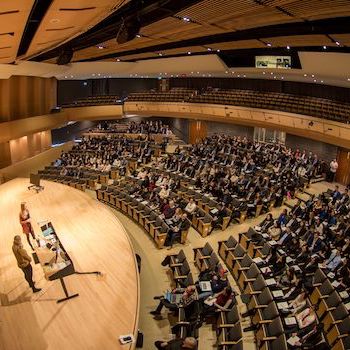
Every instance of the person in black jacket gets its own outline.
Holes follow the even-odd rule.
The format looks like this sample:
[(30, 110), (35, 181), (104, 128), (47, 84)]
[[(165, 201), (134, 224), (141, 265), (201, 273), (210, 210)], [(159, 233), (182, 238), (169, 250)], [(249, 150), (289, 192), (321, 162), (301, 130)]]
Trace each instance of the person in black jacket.
[(168, 235), (166, 239), (166, 246), (167, 244), (169, 245), (168, 249), (171, 249), (176, 238), (180, 235), (180, 238), (182, 233), (182, 232), (187, 230), (190, 228), (191, 224), (187, 217), (187, 213), (183, 213), (180, 219), (176, 224), (170, 231), (169, 229)]

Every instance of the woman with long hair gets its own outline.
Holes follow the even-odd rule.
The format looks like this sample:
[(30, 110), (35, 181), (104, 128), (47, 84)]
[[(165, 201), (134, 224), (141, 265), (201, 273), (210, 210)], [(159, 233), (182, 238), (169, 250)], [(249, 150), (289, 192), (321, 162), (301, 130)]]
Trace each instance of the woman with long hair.
[(19, 215), (19, 220), (22, 227), (23, 232), (26, 236), (28, 243), (32, 249), (33, 250), (34, 250), (33, 246), (30, 240), (30, 234), (34, 240), (35, 239), (36, 239), (35, 235), (31, 222), (30, 214), (25, 202), (21, 203), (21, 209)]

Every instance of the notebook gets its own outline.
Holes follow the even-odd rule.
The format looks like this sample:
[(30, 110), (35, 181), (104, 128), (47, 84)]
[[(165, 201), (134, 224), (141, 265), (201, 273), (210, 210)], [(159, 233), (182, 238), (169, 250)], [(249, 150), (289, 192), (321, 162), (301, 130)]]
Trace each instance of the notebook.
[(286, 317), (288, 318), (284, 318), (285, 324), (288, 326), (296, 325), (297, 323), (296, 319), (294, 318), (296, 317)]
[(284, 297), (283, 291), (281, 290), (275, 290), (277, 291), (272, 291), (273, 297), (276, 298)]
[(211, 283), (208, 281), (203, 281), (199, 282), (199, 285), (202, 292), (208, 292), (212, 291)]

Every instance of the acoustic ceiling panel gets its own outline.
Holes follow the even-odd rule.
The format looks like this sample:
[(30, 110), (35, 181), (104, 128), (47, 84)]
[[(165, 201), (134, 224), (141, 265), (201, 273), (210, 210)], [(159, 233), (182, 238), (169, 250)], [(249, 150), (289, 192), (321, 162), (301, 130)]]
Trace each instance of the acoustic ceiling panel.
[(41, 22), (37, 31), (31, 43), (26, 56), (30, 56), (35, 53), (42, 52), (46, 50), (73, 38), (91, 28), (115, 10), (121, 5), (127, 3), (123, 0), (101, 0), (97, 1), (93, 0), (54, 0)]
[(17, 53), (26, 23), (34, 3), (34, 0), (2, 0), (0, 3), (0, 63), (10, 63), (16, 60)]

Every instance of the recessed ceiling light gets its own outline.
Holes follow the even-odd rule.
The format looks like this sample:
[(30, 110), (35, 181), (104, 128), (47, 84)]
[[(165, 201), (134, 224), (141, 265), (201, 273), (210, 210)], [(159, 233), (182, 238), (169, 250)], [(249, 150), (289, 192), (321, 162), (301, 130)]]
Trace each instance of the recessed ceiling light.
[(335, 41), (335, 44), (338, 46), (340, 46), (340, 43), (337, 41)]
[(240, 77), (239, 73), (237, 76), (238, 77)]
[(104, 49), (105, 47), (101, 45), (96, 46), (99, 48), (97, 49)]
[(217, 48), (217, 52), (220, 52), (222, 50), (218, 49)]
[(95, 73), (93, 73), (92, 76), (95, 76)]
[(314, 78), (314, 74), (312, 74), (311, 77)]
[(73, 78), (73, 75), (69, 76), (72, 78)]
[(102, 74), (98, 73), (98, 77), (99, 76)]
[(208, 46), (207, 51), (211, 51), (213, 50), (209, 47)]
[(66, 79), (69, 77), (65, 76)]
[(228, 71), (225, 71), (226, 74), (228, 74)]
[(321, 83), (323, 83), (323, 80), (321, 80)]
[(288, 50), (290, 50), (290, 46), (288, 44), (287, 49)]
[(274, 80), (275, 79), (278, 77), (274, 76)]
[(118, 58), (116, 59), (118, 63), (119, 62), (122, 61)]
[(136, 34), (136, 38), (140, 38), (142, 36), (140, 34)]
[(282, 75), (281, 79), (284, 80), (284, 77)]
[(191, 73), (192, 74), (194, 74), (193, 70)]
[(191, 51), (188, 51), (187, 54), (190, 55), (191, 55)]
[(261, 73), (265, 75), (267, 73), (265, 72)]
[(327, 48), (327, 46), (324, 45), (323, 48), (325, 51)]
[(350, 81), (350, 78), (347, 78), (347, 81)]
[(199, 71), (197, 71), (197, 74), (199, 74)]
[(273, 45), (270, 43), (265, 44), (269, 47), (271, 47)]
[(304, 77), (307, 77), (307, 74), (304, 74)]
[(189, 22), (192, 20), (188, 17), (184, 17), (182, 18), (184, 22)]
[(315, 79), (312, 81), (317, 82), (317, 80)]
[(269, 74), (273, 75), (275, 73), (272, 72)]
[(162, 53), (158, 53), (159, 56), (163, 56), (163, 54)]
[(246, 75), (243, 75), (243, 77), (246, 77)]

